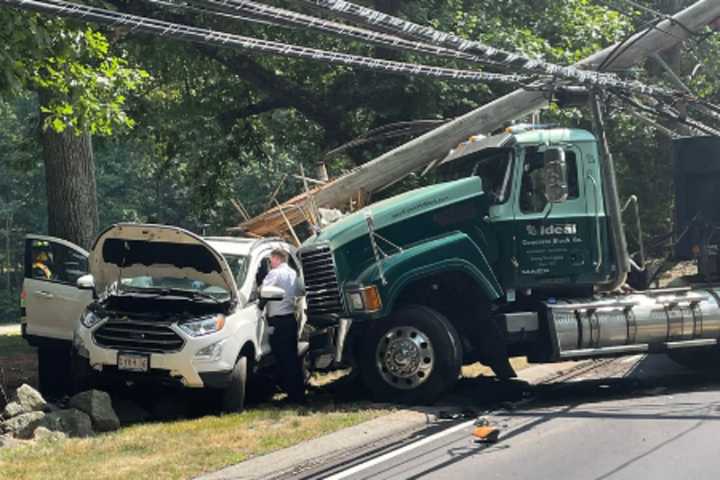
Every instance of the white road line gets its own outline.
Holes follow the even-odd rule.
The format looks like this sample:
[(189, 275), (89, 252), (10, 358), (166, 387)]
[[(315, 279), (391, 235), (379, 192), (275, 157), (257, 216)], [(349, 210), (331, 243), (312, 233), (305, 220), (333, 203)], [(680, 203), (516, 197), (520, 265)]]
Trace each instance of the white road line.
[(328, 477), (325, 477), (325, 480), (339, 480), (344, 479), (362, 471), (401, 455), (432, 442), (436, 440), (466, 428), (473, 425), (475, 420), (471, 420), (454, 426), (413, 443), (370, 460)]

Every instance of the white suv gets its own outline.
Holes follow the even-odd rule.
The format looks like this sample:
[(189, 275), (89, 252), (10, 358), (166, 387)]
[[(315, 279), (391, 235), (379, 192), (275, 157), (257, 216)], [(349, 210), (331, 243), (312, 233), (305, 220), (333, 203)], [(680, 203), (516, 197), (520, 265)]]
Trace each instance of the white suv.
[[(290, 252), (290, 265), (297, 269), (294, 248), (281, 240), (226, 237), (203, 238), (178, 227), (136, 224), (118, 224), (104, 231), (97, 239), (90, 254), (65, 241), (46, 237), (28, 236), (24, 293), (26, 314), (23, 331), (30, 342), (39, 346), (41, 354), (40, 376), (43, 377), (42, 349), (56, 348), (48, 355), (56, 368), (63, 359), (62, 342), (73, 341), (72, 376), (80, 383), (91, 376), (104, 380), (177, 383), (188, 387), (221, 389), (224, 409), (230, 411), (242, 410), (248, 373), (267, 364), (270, 352), (267, 323), (259, 303), (257, 286), (268, 269), (270, 251), (279, 247)], [(259, 292), (264, 300), (272, 301), (283, 297), (282, 289), (270, 287)], [(305, 324), (301, 298), (297, 308), (300, 332)], [(47, 261), (47, 269), (34, 268), (36, 258)], [(64, 258), (74, 258), (70, 267)]]

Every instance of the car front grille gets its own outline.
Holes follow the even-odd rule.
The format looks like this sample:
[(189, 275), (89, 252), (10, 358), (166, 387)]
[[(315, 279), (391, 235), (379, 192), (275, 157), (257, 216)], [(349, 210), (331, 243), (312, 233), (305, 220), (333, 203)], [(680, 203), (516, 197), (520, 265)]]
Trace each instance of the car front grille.
[(184, 344), (184, 340), (166, 324), (121, 317), (112, 317), (97, 329), (94, 333), (95, 342), (100, 346), (120, 350), (132, 350), (163, 353), (180, 351)]
[(320, 315), (343, 314), (343, 308), (341, 291), (339, 286), (332, 252), (328, 245), (319, 245), (303, 249), (299, 252), (305, 282), (307, 309), (308, 315)]

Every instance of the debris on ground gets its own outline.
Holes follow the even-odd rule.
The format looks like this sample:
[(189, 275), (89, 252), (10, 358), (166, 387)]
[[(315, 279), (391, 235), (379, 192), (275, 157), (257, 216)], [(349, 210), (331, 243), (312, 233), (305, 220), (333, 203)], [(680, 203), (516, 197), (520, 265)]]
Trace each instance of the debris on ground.
[(440, 411), (437, 414), (437, 419), (442, 420), (454, 420), (469, 419), (477, 417), (477, 412), (473, 410), (466, 409), (458, 412)]
[(476, 439), (475, 441), (479, 443), (493, 443), (497, 442), (499, 438), (500, 430), (497, 428), (490, 426), (479, 426), (474, 429), (472, 434)]
[(477, 418), (474, 423), (475, 427), (472, 434), (476, 439), (476, 443), (494, 443), (498, 441), (500, 431), (498, 428), (491, 426), (490, 422), (487, 417), (482, 416)]

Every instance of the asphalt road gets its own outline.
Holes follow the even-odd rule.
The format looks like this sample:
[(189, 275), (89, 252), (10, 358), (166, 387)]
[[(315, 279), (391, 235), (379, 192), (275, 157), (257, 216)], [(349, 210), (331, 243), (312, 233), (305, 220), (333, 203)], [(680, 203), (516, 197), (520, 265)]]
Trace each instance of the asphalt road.
[(696, 374), (677, 366), (665, 357), (660, 355), (647, 357), (639, 356), (615, 360), (577, 377), (530, 388), (531, 399), (495, 411), (486, 418), (502, 430), (499, 442), (491, 445), (474, 443), (470, 422), (457, 423), (434, 435), (374, 458), (363, 458), (321, 476), (330, 480), (389, 479), (564, 479), (716, 479), (720, 473), (720, 380)]

